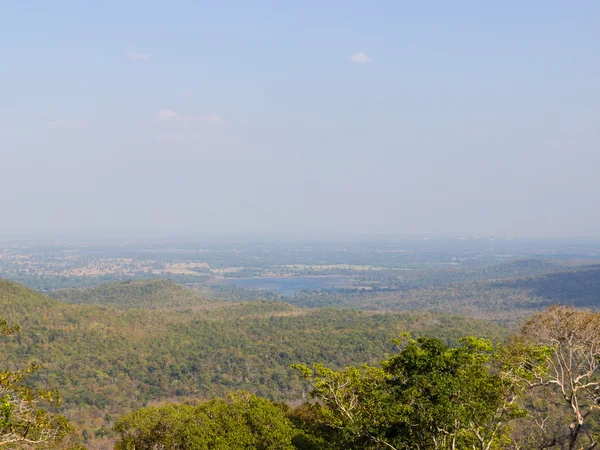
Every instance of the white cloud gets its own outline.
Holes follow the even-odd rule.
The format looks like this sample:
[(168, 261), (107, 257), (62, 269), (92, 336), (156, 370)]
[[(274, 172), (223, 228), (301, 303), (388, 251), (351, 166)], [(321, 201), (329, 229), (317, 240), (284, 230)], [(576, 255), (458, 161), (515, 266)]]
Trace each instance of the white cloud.
[(84, 122), (79, 120), (55, 120), (51, 121), (47, 124), (49, 129), (79, 129), (84, 126)]
[(146, 52), (139, 51), (135, 45), (129, 45), (127, 48), (127, 53), (130, 59), (135, 60), (143, 61), (147, 61), (151, 59), (151, 54)]
[(363, 64), (372, 62), (371, 58), (363, 52), (359, 52), (350, 56), (350, 60), (352, 63)]
[(221, 126), (226, 124), (224, 118), (214, 113), (203, 115), (184, 115), (170, 109), (163, 109), (157, 113), (156, 117), (159, 122), (166, 123), (177, 123), (185, 125), (202, 125)]
[(162, 109), (158, 114), (159, 119), (164, 119), (177, 118), (181, 116), (176, 112), (172, 110), (168, 109)]

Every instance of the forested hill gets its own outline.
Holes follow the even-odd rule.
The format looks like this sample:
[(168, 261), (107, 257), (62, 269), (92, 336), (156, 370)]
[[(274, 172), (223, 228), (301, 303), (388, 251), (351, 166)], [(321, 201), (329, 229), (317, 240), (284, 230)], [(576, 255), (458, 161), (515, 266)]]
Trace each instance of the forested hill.
[(558, 303), (583, 307), (600, 308), (600, 265), (579, 266), (571, 269), (526, 276), (487, 279), (407, 290), (341, 291), (304, 292), (289, 300), (292, 304), (302, 307), (339, 307), (366, 310), (409, 311), (413, 310), (442, 312), (481, 317), (492, 317), (497, 320), (504, 318), (510, 320), (518, 320), (542, 308)]
[(473, 279), (491, 279), (526, 276), (532, 276), (561, 271), (568, 270), (569, 266), (564, 262), (553, 260), (534, 258), (522, 259), (506, 262), (472, 270), (471, 275)]
[(290, 369), (290, 364), (320, 362), (336, 367), (379, 361), (395, 350), (391, 340), (404, 330), (439, 337), (446, 342), (455, 344), (460, 336), (474, 334), (500, 340), (507, 334), (502, 327), (487, 321), (430, 313), (379, 313), (332, 309), (302, 309), (279, 302), (252, 302), (213, 304), (205, 310), (163, 310), (119, 309), (102, 306), (66, 304), (39, 294), (15, 283), (0, 280), (0, 315), (11, 324), (19, 325), (23, 330), (18, 336), (0, 339), (0, 367), (19, 368), (33, 361), (42, 363), (44, 368), (32, 377), (33, 382), (50, 389), (59, 389), (64, 399), (62, 411), (92, 435), (111, 425), (111, 418), (152, 401), (188, 397), (203, 398), (221, 395), (235, 389), (245, 389), (275, 399), (293, 401), (306, 394), (306, 386)]
[(540, 275), (499, 280), (489, 283), (494, 288), (509, 288), (524, 291), (541, 300), (540, 306), (545, 306), (556, 303), (567, 304), (580, 307), (600, 308), (600, 264), (579, 267), (569, 270)]
[(52, 297), (62, 302), (74, 304), (92, 304), (123, 308), (164, 309), (189, 308), (210, 303), (211, 299), (166, 279), (153, 279), (151, 280), (132, 280), (106, 284), (86, 289), (69, 289), (54, 291), (48, 294)]
[[(264, 300), (280, 300), (302, 308), (338, 307), (352, 309), (378, 311), (430, 311), (479, 317), (492, 318), (497, 321), (519, 321), (541, 308), (557, 303), (596, 308), (600, 306), (600, 265), (579, 266), (568, 268), (562, 263), (536, 259), (509, 262), (477, 270), (476, 279), (469, 281), (439, 285), (435, 284), (413, 289), (335, 290), (305, 291), (294, 297), (284, 298), (278, 295), (244, 290), (231, 286), (216, 289), (214, 293), (207, 288), (197, 291), (186, 288), (168, 280), (143, 280), (112, 283), (88, 289), (74, 289), (55, 291), (49, 295), (65, 303), (100, 305), (121, 308), (160, 309), (210, 311), (213, 319), (219, 310), (224, 315), (230, 314), (228, 302)], [(243, 308), (249, 313), (250, 303)], [(260, 308), (267, 308), (265, 303)]]

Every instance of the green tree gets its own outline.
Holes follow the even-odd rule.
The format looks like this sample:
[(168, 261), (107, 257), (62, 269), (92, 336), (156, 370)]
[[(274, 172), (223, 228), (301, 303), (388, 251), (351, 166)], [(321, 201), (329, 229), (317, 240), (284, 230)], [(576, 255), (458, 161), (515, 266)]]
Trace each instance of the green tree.
[(299, 427), (303, 428), (307, 435), (306, 448), (379, 448), (380, 444), (384, 445), (389, 444), (384, 429), (389, 423), (389, 393), (387, 383), (391, 378), (382, 368), (366, 365), (359, 368), (351, 367), (338, 371), (334, 371), (320, 364), (314, 364), (314, 371), (303, 365), (293, 365), (292, 367), (300, 372), (306, 380), (310, 380), (314, 388), (310, 395), (318, 401), (305, 404), (291, 412), (290, 416)]
[(498, 352), (488, 340), (469, 337), (462, 339), (458, 347), (448, 347), (437, 339), (424, 337), (416, 340), (408, 339), (399, 353), (381, 364), (391, 376), (391, 394), (393, 407), (401, 413), (392, 422), (387, 434), (409, 445), (419, 443), (421, 448), (449, 449), (464, 448), (487, 450), (498, 448), (508, 442), (509, 422), (523, 416), (527, 413), (517, 402), (523, 390), (506, 375), (506, 366), (497, 358)]
[[(449, 347), (437, 339), (424, 337), (415, 340), (404, 334), (398, 341), (399, 352), (378, 367), (367, 366), (334, 371), (317, 364), (314, 371), (304, 366), (294, 366), (313, 386), (312, 397), (317, 400), (296, 410), (293, 415), (298, 423), (317, 438), (314, 443), (328, 442), (331, 448), (399, 449), (404, 448), (437, 449), (496, 449), (509, 442), (509, 422), (527, 413), (517, 402), (525, 389), (511, 378), (507, 357), (496, 357), (507, 352), (495, 349), (489, 341), (471, 337), (462, 339), (458, 347)], [(532, 370), (532, 366), (519, 369), (521, 376)], [(335, 439), (325, 439), (328, 434)]]
[(242, 391), (229, 396), (227, 400), (218, 399), (197, 405), (179, 404), (171, 404), (160, 407), (147, 407), (122, 417), (113, 427), (119, 436), (119, 440), (115, 446), (116, 450), (149, 450), (159, 448), (187, 450), (240, 450), (245, 449), (268, 450), (293, 450), (292, 440), (298, 433), (286, 416), (286, 408), (272, 403), (268, 400)]
[[(18, 371), (5, 370), (0, 372), (0, 448), (56, 448), (63, 439), (71, 430), (67, 420), (60, 416), (52, 415), (46, 412), (40, 405), (60, 402), (60, 397), (56, 392), (43, 390), (36, 390), (25, 384), (27, 376), (39, 369), (39, 365), (33, 364), (29, 367)], [(5, 321), (0, 319), (0, 335), (11, 335), (20, 332), (19, 327), (10, 327)]]

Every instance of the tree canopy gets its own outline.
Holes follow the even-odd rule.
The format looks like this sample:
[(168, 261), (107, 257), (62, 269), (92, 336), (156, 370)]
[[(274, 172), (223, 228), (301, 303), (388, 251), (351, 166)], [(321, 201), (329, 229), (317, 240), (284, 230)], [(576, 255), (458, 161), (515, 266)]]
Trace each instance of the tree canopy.
[(294, 450), (292, 440), (298, 433), (286, 416), (286, 408), (246, 392), (238, 392), (228, 396), (227, 400), (217, 399), (196, 405), (186, 404), (171, 404), (160, 407), (147, 407), (125, 416), (116, 423), (114, 429), (119, 435), (119, 440), (115, 446), (115, 450), (148, 450), (157, 449), (200, 450), (241, 450), (245, 449), (268, 450)]
[[(27, 377), (41, 367), (32, 363), (29, 367), (15, 371), (8, 370), (0, 371), (0, 448), (55, 448), (71, 430), (67, 420), (60, 416), (49, 414), (41, 405), (60, 402), (60, 397), (57, 392), (45, 390), (35, 389), (25, 383)], [(6, 321), (0, 319), (0, 335), (5, 336), (20, 332), (19, 328), (9, 326)]]
[(488, 340), (471, 337), (462, 339), (458, 347), (449, 347), (438, 339), (427, 337), (413, 339), (406, 335), (398, 340), (399, 353), (380, 363), (379, 367), (365, 365), (360, 368), (348, 368), (341, 371), (334, 371), (317, 364), (312, 370), (305, 366), (295, 366), (313, 385), (312, 397), (317, 401), (304, 406), (299, 423), (316, 434), (336, 435), (334, 448), (398, 449), (402, 448), (443, 449), (493, 449), (508, 441), (509, 422), (526, 414), (516, 401), (521, 391), (519, 387), (506, 378), (501, 369), (502, 365), (496, 359), (498, 351)]

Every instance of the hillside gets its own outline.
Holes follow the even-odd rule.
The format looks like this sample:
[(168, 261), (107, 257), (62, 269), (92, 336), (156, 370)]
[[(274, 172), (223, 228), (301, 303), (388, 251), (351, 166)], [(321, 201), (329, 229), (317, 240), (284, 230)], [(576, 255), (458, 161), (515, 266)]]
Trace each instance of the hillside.
[(458, 337), (470, 334), (484, 335), (500, 341), (507, 331), (491, 322), (439, 314), (379, 313), (332, 309), (301, 309), (284, 303), (269, 301), (212, 304), (204, 310), (162, 310), (120, 309), (103, 306), (65, 304), (44, 296), (14, 283), (0, 280), (0, 309), (4, 318), (24, 329), (20, 335), (0, 340), (0, 367), (20, 367), (31, 361), (41, 362), (45, 368), (31, 379), (48, 388), (60, 390), (64, 397), (63, 412), (92, 433), (108, 426), (114, 416), (149, 403), (172, 398), (211, 397), (236, 389), (245, 389), (275, 399), (292, 401), (306, 395), (306, 387), (290, 369), (292, 363), (322, 362), (334, 367), (377, 361), (394, 351), (391, 339), (406, 330), (441, 337), (445, 342), (456, 343)]
[[(302, 307), (339, 307), (363, 310), (407, 311), (432, 311), (450, 313), (479, 317), (492, 317), (496, 320), (519, 320), (546, 306), (557, 303), (596, 308), (600, 307), (600, 265), (590, 265), (519, 277), (494, 278), (413, 289), (382, 290), (378, 291), (340, 291), (304, 292), (288, 301), (293, 304)], [(490, 274), (505, 273), (500, 268), (496, 267)], [(511, 268), (508, 273), (513, 273)]]
[(557, 303), (572, 305), (580, 307), (600, 308), (600, 265), (591, 265), (548, 274), (495, 281), (489, 284), (495, 288), (508, 288), (529, 293), (532, 297), (540, 300), (539, 306), (546, 306), (550, 304)]
[(64, 303), (77, 304), (91, 304), (123, 308), (166, 309), (188, 308), (209, 303), (209, 299), (170, 280), (164, 279), (153, 279), (151, 280), (132, 280), (106, 284), (86, 289), (67, 289), (50, 292), (48, 295)]
[(566, 262), (545, 259), (533, 258), (528, 259), (521, 259), (510, 261), (481, 268), (474, 269), (469, 272), (473, 280), (480, 279), (487, 279), (508, 278), (526, 276), (532, 276), (565, 270), (569, 267)]
[(511, 324), (521, 320), (540, 308), (557, 303), (594, 307), (600, 306), (600, 265), (577, 266), (571, 267), (566, 263), (535, 259), (514, 261), (462, 272), (461, 277), (469, 272), (474, 279), (462, 282), (442, 282), (447, 278), (441, 278), (435, 283), (417, 288), (358, 290), (354, 289), (338, 290), (303, 291), (294, 297), (285, 298), (273, 293), (245, 290), (234, 286), (216, 287), (212, 289), (201, 287), (197, 290), (190, 290), (167, 280), (150, 280), (113, 283), (87, 289), (55, 291), (50, 295), (63, 302), (70, 303), (103, 305), (121, 308), (166, 309), (191, 309), (208, 314), (207, 319), (228, 315), (232, 313), (233, 303), (261, 300), (266, 302), (279, 300), (303, 308), (316, 308), (331, 307), (369, 311), (425, 311), (456, 314), (484, 318)]
[(575, 260), (563, 261), (535, 258), (513, 260), (491, 265), (483, 265), (479, 264), (469, 265), (458, 264), (432, 268), (421, 268), (414, 270), (392, 270), (370, 271), (359, 277), (361, 285), (370, 287), (377, 290), (383, 289), (404, 291), (408, 290), (426, 288), (435, 286), (439, 287), (452, 284), (495, 279), (538, 275), (566, 270), (574, 266), (582, 265), (587, 262)]

